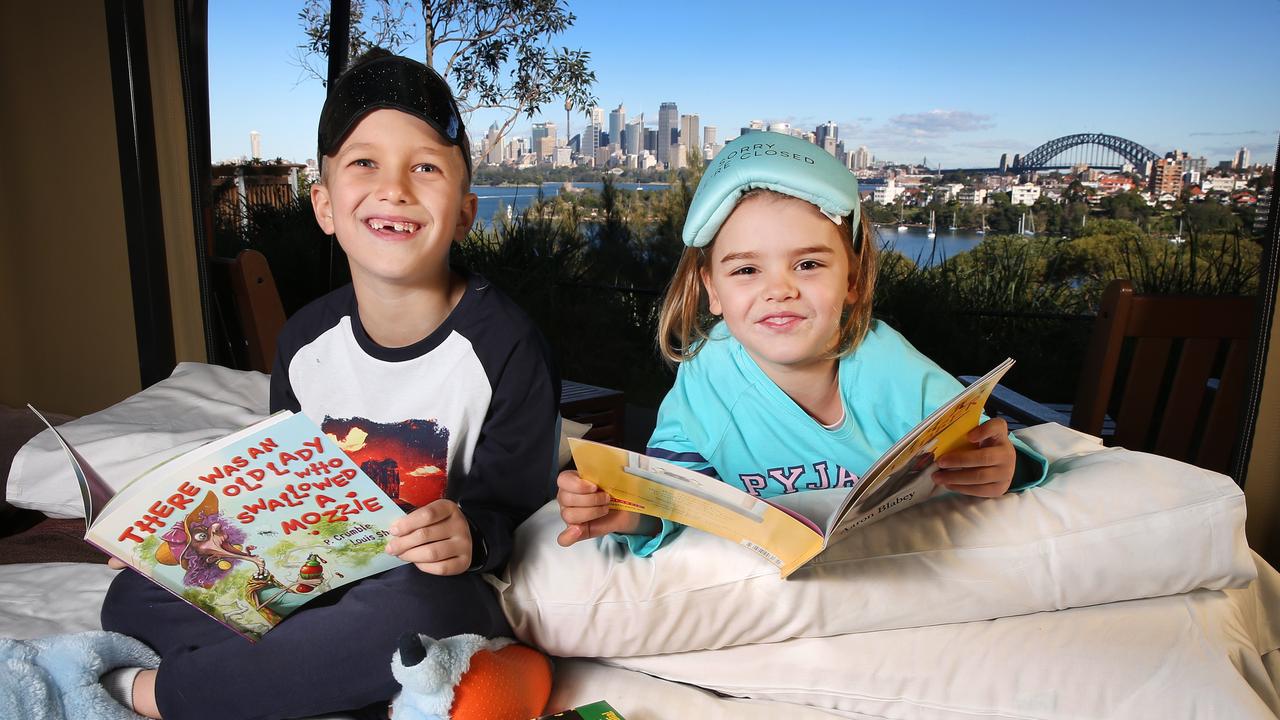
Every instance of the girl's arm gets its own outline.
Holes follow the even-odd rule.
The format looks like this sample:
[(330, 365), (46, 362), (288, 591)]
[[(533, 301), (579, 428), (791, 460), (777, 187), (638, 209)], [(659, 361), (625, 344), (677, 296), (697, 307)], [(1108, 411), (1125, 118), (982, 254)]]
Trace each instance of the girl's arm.
[(575, 470), (567, 470), (560, 473), (557, 480), (557, 499), (566, 528), (557, 538), (559, 545), (567, 547), (579, 541), (594, 538), (613, 533), (650, 537), (660, 533), (661, 523), (655, 518), (637, 513), (608, 508), (609, 498), (608, 494), (582, 478)]

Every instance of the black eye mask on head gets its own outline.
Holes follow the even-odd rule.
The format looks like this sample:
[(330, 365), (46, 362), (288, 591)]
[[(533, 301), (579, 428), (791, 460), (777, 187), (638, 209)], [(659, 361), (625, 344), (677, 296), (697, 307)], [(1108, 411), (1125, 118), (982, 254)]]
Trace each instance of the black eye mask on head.
[(458, 108), (448, 84), (436, 71), (417, 61), (395, 55), (383, 55), (372, 59), (360, 61), (345, 71), (333, 84), (322, 109), (318, 131), (318, 157), (331, 156), (336, 152), (347, 135), (364, 115), (376, 109), (387, 108), (401, 111), (421, 119), (438, 132), (445, 142), (460, 148), (469, 175), (472, 169), (469, 142)]

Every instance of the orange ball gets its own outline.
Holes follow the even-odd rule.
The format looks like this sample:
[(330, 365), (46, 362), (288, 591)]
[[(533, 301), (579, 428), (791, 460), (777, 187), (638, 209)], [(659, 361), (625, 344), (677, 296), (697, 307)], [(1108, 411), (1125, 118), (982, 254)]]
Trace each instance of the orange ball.
[(512, 644), (497, 651), (483, 650), (476, 652), (471, 658), (469, 667), (456, 686), (451, 713), (452, 720), (526, 720), (542, 715), (550, 695), (552, 680), (550, 661), (541, 653), (527, 646)]

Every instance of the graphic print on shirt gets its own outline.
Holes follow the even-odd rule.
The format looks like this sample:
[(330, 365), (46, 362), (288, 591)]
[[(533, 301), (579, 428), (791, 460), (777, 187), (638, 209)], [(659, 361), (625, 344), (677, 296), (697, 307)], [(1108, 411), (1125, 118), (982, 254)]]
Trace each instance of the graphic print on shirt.
[(807, 490), (854, 487), (859, 481), (858, 475), (837, 464), (823, 460), (808, 464), (771, 468), (762, 473), (740, 473), (738, 477), (745, 491), (754, 496), (765, 498)]
[(379, 423), (361, 417), (337, 418), (326, 416), (322, 428), (375, 483), (402, 508), (408, 511), (444, 497), (447, 483), (449, 430), (434, 420), (406, 420), (395, 423)]

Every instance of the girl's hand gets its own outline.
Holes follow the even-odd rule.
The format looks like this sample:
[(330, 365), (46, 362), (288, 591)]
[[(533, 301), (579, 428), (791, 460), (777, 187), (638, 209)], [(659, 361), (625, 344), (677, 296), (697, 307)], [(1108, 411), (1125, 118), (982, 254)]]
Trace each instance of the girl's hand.
[(129, 567), (125, 563), (113, 556), (108, 556), (107, 563), (108, 567), (115, 570), (121, 570)]
[(566, 529), (559, 534), (557, 541), (561, 546), (567, 547), (579, 541), (598, 537), (615, 532), (631, 534), (640, 530), (646, 516), (631, 512), (609, 509), (609, 495), (585, 480), (574, 470), (567, 470), (560, 473), (557, 479), (557, 500), (562, 518), (566, 524)]
[(421, 571), (436, 575), (456, 575), (465, 572), (472, 563), (472, 540), (469, 523), (459, 506), (451, 500), (439, 499), (416, 509), (392, 523), (389, 529), (393, 536), (386, 545), (386, 552), (413, 564)]
[(959, 493), (982, 497), (997, 497), (1007, 492), (1012, 482), (1016, 460), (1016, 451), (1009, 437), (1006, 421), (1000, 418), (992, 418), (970, 431), (966, 439), (977, 447), (954, 451), (937, 458), (938, 469), (932, 477), (936, 484)]

